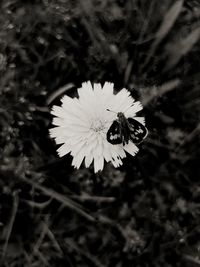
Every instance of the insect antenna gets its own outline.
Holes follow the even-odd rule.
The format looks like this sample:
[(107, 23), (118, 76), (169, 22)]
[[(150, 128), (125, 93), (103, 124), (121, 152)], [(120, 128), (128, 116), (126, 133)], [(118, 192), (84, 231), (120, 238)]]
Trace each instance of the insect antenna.
[(133, 105), (130, 106), (126, 109), (125, 110), (123, 113), (124, 113), (130, 109)]
[(118, 113), (114, 111), (109, 109), (106, 109), (107, 111), (112, 112), (116, 114)]
[[(107, 108), (106, 110), (112, 112), (116, 114), (118, 114), (118, 112), (116, 112)], [(126, 109), (124, 109), (126, 110), (122, 112), (125, 113), (130, 107), (130, 106)]]

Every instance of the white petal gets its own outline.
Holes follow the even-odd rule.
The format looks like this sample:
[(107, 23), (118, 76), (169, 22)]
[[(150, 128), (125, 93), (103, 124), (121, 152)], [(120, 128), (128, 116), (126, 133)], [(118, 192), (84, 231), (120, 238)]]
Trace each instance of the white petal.
[(133, 104), (133, 99), (129, 96), (130, 94), (126, 89), (122, 89), (117, 95), (114, 95), (114, 97), (110, 99), (109, 106), (108, 108), (113, 111), (118, 112), (123, 112)]
[(135, 155), (139, 150), (137, 146), (130, 141), (129, 143), (124, 146), (123, 145), (124, 150), (133, 156), (135, 156)]
[(100, 83), (95, 83), (94, 86), (94, 93), (98, 96), (102, 94), (102, 88)]
[(109, 82), (105, 82), (103, 88), (102, 88), (104, 93), (108, 95), (113, 95), (114, 84)]
[(74, 137), (63, 136), (63, 140), (65, 138), (67, 143), (70, 144), (71, 148), (72, 149), (78, 145), (84, 143), (84, 138), (83, 140), (82, 136), (72, 136)]
[(82, 163), (85, 156), (85, 154), (83, 150), (82, 151), (78, 151), (80, 152), (74, 156), (72, 163), (72, 165), (76, 167), (76, 168), (80, 168), (81, 163)]
[(106, 139), (103, 143), (103, 153), (102, 151), (103, 155), (104, 159), (105, 157), (106, 162), (107, 162), (111, 161), (112, 157), (111, 156), (110, 149), (110, 145), (107, 141)]
[(57, 150), (58, 153), (60, 157), (61, 157), (67, 154), (71, 151), (69, 144), (66, 143), (64, 144), (59, 148)]
[(109, 150), (111, 150), (112, 158), (120, 158), (118, 157), (122, 158), (126, 157), (126, 154), (125, 153), (122, 145), (110, 145), (113, 147)]
[(88, 168), (92, 162), (93, 161), (93, 157), (91, 153), (86, 156), (85, 157), (85, 166)]
[(132, 106), (125, 112), (125, 116), (128, 117), (134, 117), (137, 112), (143, 109), (141, 102), (137, 101), (138, 102), (134, 102)]
[(60, 135), (61, 134), (62, 136), (63, 132), (62, 129), (59, 127), (53, 127), (55, 128), (51, 128), (49, 131), (51, 137), (54, 138)]
[(62, 144), (63, 144), (67, 142), (68, 138), (64, 136), (58, 136), (60, 137), (56, 137), (55, 140), (56, 144), (59, 144), (57, 145)]
[(145, 125), (145, 118), (143, 117), (135, 117), (133, 118), (142, 124)]
[(96, 174), (97, 172), (103, 170), (104, 162), (104, 160), (102, 156), (101, 156), (98, 158), (94, 159), (94, 170)]
[(65, 118), (66, 114), (66, 111), (61, 107), (54, 105), (52, 108), (51, 114), (58, 117), (63, 118)]
[(71, 99), (71, 98), (66, 96), (62, 98), (62, 103), (63, 103), (62, 107), (65, 112), (65, 118), (71, 118), (71, 117), (79, 121), (82, 121), (87, 122), (87, 109), (86, 111), (83, 105), (82, 106), (79, 99), (75, 98)]
[(76, 156), (83, 151), (84, 151), (84, 148), (86, 144), (86, 141), (84, 140), (80, 140), (80, 141), (73, 145), (69, 144), (71, 145), (71, 151), (72, 149), (71, 154), (72, 156)]
[(117, 148), (118, 156), (119, 154), (120, 158), (125, 158), (126, 156), (126, 155), (122, 146), (118, 145)]
[(122, 162), (121, 159), (116, 159), (111, 161), (114, 167), (116, 168), (120, 166), (121, 164), (122, 166)]
[(67, 107), (72, 104), (73, 104), (74, 100), (74, 99), (66, 95), (61, 98), (61, 102), (64, 104), (62, 105)]
[(82, 87), (77, 90), (79, 95), (79, 99), (86, 100), (86, 101), (92, 97), (92, 98), (94, 97), (94, 93), (91, 82), (89, 81), (87, 82), (82, 83)]
[(53, 119), (52, 124), (56, 126), (63, 126), (64, 120), (60, 118), (56, 117), (54, 118)]

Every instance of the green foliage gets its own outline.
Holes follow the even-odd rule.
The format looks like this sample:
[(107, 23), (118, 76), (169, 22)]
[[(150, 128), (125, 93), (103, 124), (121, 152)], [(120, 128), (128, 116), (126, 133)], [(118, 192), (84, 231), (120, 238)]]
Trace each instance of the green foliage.
[[(200, 8), (198, 1), (155, 1), (89, 0), (85, 1), (41, 0), (34, 1), (2, 0), (0, 4), (1, 9), (0, 26), (0, 226), (0, 266), (10, 267), (25, 266), (85, 266), (148, 267), (200, 266), (200, 234), (200, 213), (199, 156), (200, 74), (199, 20)], [(135, 158), (128, 157), (121, 168), (115, 169), (108, 164), (101, 174), (94, 175), (91, 169), (86, 169), (83, 165), (79, 171), (72, 168), (70, 155), (59, 160), (54, 142), (49, 138), (48, 130), (51, 126), (50, 108), (65, 93), (75, 97), (77, 87), (86, 80), (96, 82), (113, 81), (117, 90), (123, 87), (128, 88), (134, 97), (141, 100), (145, 107), (143, 112), (150, 132)]]

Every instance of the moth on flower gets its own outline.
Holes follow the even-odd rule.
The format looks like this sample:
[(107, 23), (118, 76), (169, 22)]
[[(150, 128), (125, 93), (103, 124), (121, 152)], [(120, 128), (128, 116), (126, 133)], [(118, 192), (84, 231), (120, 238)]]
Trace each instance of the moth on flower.
[(91, 82), (83, 82), (81, 88), (78, 89), (78, 98), (72, 98), (66, 95), (61, 100), (62, 106), (53, 106), (51, 113), (55, 116), (52, 123), (57, 127), (50, 129), (50, 136), (55, 139), (56, 144), (62, 144), (57, 150), (60, 157), (70, 153), (73, 158), (72, 165), (78, 169), (84, 160), (86, 168), (94, 162), (94, 171), (97, 172), (103, 169), (104, 165), (104, 160), (112, 163), (116, 167), (122, 166), (122, 159), (126, 157), (126, 152), (134, 156), (139, 150), (136, 144), (140, 143), (147, 135), (144, 117), (140, 117), (136, 116), (137, 112), (143, 109), (140, 102), (133, 99), (128, 90), (124, 88), (116, 94), (114, 94), (114, 83), (107, 82), (103, 85), (96, 83), (92, 86)]

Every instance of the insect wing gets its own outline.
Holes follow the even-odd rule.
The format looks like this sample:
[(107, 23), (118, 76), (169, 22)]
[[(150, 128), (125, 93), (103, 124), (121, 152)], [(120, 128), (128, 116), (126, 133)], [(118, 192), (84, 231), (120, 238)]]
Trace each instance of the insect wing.
[(120, 127), (119, 122), (115, 120), (110, 127), (107, 133), (107, 141), (112, 144), (113, 144), (113, 145), (122, 143), (122, 141), (120, 131)]
[(143, 141), (146, 136), (147, 136), (148, 132), (147, 128), (142, 124), (136, 120), (132, 118), (128, 118), (130, 133), (130, 138), (132, 142), (137, 144)]

